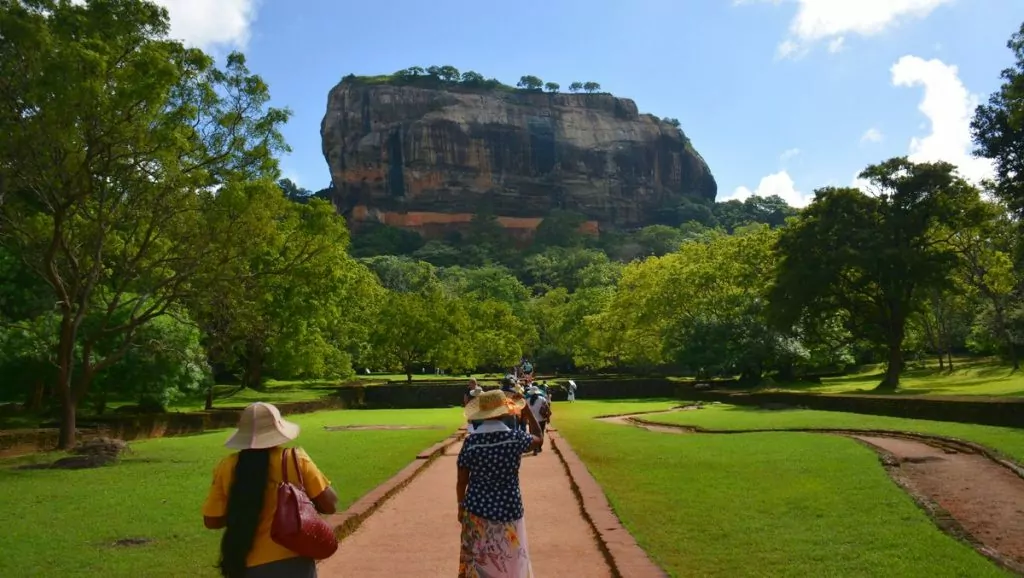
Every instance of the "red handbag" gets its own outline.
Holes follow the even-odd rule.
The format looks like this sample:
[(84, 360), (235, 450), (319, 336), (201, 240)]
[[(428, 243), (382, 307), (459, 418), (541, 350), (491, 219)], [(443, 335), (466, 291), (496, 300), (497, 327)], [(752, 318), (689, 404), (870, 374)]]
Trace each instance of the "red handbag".
[(282, 451), (282, 481), (277, 488), (277, 504), (271, 528), (271, 537), (278, 544), (302, 556), (318, 560), (327, 558), (334, 554), (338, 547), (338, 542), (333, 529), (320, 515), (304, 488), (304, 483), (295, 448), (291, 450), (292, 460), (298, 476), (298, 487), (288, 481), (287, 449)]

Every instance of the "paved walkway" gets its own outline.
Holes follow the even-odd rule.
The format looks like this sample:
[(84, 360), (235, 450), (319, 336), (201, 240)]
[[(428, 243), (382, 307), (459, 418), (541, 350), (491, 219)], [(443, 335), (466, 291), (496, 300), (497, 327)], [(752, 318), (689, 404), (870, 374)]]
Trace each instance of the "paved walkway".
[[(357, 531), (342, 542), (337, 553), (319, 565), (317, 574), (322, 578), (454, 578), (458, 572), (460, 527), (457, 520), (456, 497), (456, 460), (461, 444), (454, 444), (407, 486), (364, 521)], [(597, 545), (592, 531), (584, 519), (570, 485), (570, 480), (558, 458), (546, 442), (544, 451), (538, 456), (524, 456), (520, 475), (526, 513), (527, 532), (534, 574), (540, 578), (570, 575), (591, 578), (611, 578), (611, 572)]]

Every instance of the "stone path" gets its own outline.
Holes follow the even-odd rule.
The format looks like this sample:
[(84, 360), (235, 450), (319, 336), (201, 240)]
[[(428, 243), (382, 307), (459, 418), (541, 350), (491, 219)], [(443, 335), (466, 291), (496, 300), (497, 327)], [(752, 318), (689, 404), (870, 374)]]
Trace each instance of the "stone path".
[[(450, 447), (407, 486), (366, 519), (352, 535), (343, 540), (336, 555), (317, 566), (320, 578), (364, 578), (447, 578), (457, 576), (460, 532), (456, 506), (456, 458), (462, 444), (456, 444)], [(534, 574), (539, 577), (582, 576), (589, 578), (611, 578), (612, 572), (598, 547), (592, 530), (583, 517), (562, 463), (546, 443), (544, 452), (537, 456), (524, 456), (520, 476), (524, 497), (527, 533)]]

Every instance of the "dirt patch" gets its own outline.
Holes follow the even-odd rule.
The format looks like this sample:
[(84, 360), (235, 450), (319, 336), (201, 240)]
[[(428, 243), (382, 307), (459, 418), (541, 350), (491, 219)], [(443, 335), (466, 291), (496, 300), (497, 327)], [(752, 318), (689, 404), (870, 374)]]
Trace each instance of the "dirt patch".
[(125, 538), (117, 540), (112, 543), (112, 546), (117, 547), (128, 547), (145, 545), (154, 542), (154, 540), (150, 538), (140, 537), (133, 537), (129, 538)]
[(377, 430), (431, 430), (444, 429), (439, 426), (419, 426), (397, 425), (350, 425), (346, 426), (324, 426), (325, 431), (354, 431)]
[[(916, 441), (886, 437), (850, 436), (894, 456), (896, 464), (883, 462), (893, 479), (913, 496), (933, 517), (943, 529), (969, 542), (987, 556), (1014, 572), (1024, 573), (1024, 481), (1013, 472), (983, 456), (972, 453), (960, 453), (947, 448), (938, 448)], [(954, 527), (946, 515), (957, 523)]]
[(942, 530), (970, 544), (977, 551), (1006, 569), (1024, 576), (1024, 468), (1004, 458), (992, 450), (971, 442), (907, 432), (809, 429), (744, 430), (708, 430), (693, 426), (660, 424), (639, 418), (635, 415), (600, 417), (601, 421), (644, 428), (655, 432), (681, 434), (732, 434), (778, 432), (795, 432), (840, 435), (859, 441), (877, 452), (884, 467), (892, 479), (916, 501)]

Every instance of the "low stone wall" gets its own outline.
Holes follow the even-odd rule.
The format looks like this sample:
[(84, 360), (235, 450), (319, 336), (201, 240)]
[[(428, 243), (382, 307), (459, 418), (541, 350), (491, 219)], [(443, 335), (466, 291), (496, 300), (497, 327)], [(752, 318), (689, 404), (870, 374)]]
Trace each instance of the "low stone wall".
[[(390, 383), (379, 385), (351, 385), (339, 387), (338, 395), (345, 407), (373, 409), (388, 408), (394, 409), (415, 408), (441, 408), (461, 405), (468, 381), (423, 384)], [(681, 383), (661, 378), (580, 378), (575, 380), (578, 386), (577, 399), (632, 399), (675, 398)], [(569, 378), (556, 378), (548, 380), (550, 392), (554, 401), (565, 401), (567, 397), (566, 385)], [(497, 386), (484, 382), (482, 388), (493, 389)]]
[(746, 406), (761, 406), (767, 404), (781, 404), (825, 411), (835, 411), (906, 418), (1020, 428), (1024, 426), (1024, 399), (1010, 398), (931, 397), (888, 395), (854, 395), (781, 392), (752, 393), (746, 392), (706, 391), (684, 388), (679, 391), (679, 397), (695, 401), (713, 401)]
[[(115, 415), (80, 419), (78, 423), (79, 439), (84, 440), (102, 436), (108, 436), (128, 440), (200, 433), (205, 431), (236, 427), (241, 408), (223, 408), (209, 411), (139, 415), (135, 416)], [(53, 450), (57, 445), (59, 431), (55, 428), (0, 431), (0, 456), (8, 457), (41, 451)], [(315, 401), (282, 403), (277, 405), (283, 414), (299, 414), (331, 409), (341, 409), (345, 407), (342, 399), (332, 396)]]

